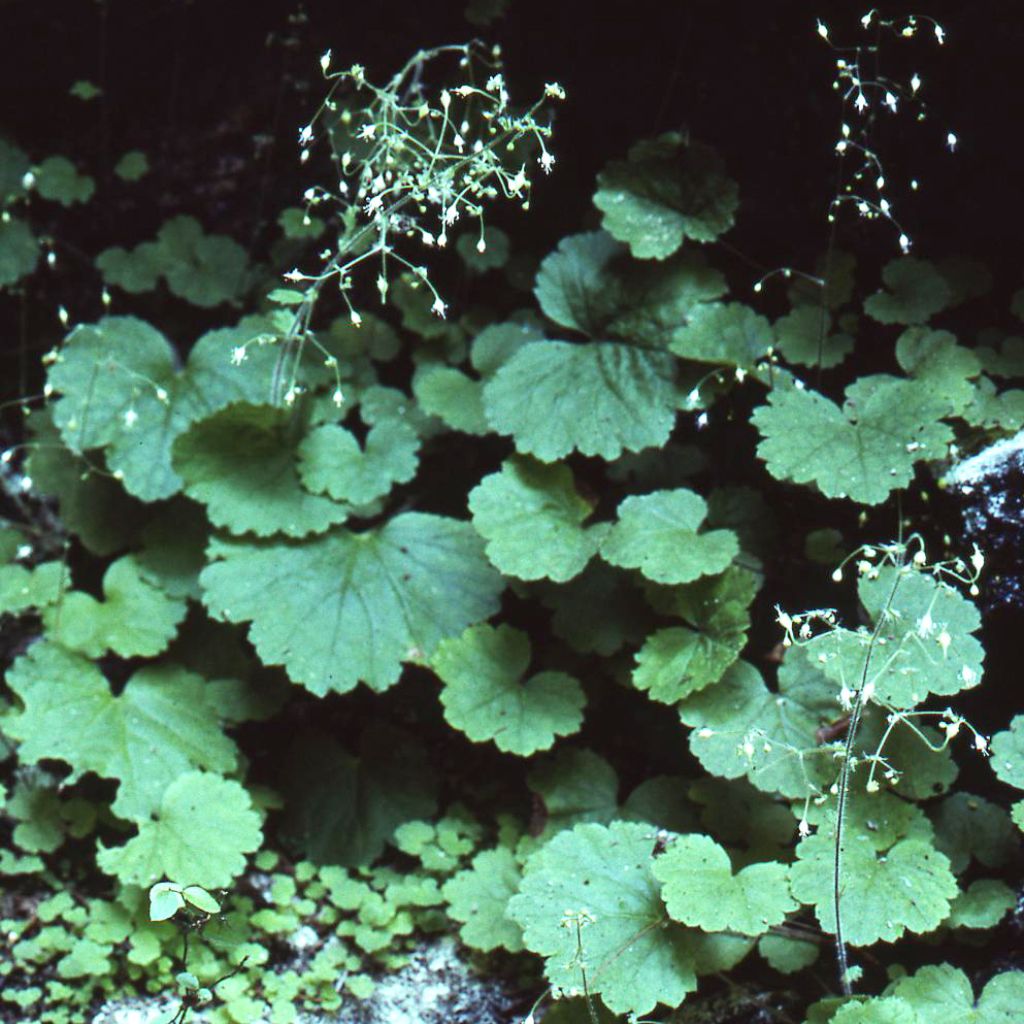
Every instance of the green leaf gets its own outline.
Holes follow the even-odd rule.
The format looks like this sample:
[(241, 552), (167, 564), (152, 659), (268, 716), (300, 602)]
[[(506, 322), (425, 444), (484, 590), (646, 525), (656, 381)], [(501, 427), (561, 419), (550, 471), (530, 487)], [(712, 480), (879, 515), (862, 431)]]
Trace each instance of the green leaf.
[(667, 703), (674, 703), (718, 681), (744, 648), (749, 622), (748, 608), (756, 591), (756, 581), (751, 573), (734, 566), (719, 577), (709, 577), (671, 592), (667, 597), (666, 613), (680, 616), (693, 626), (668, 627), (649, 635), (637, 656), (632, 678), (634, 685), (655, 700)]
[(1007, 971), (992, 977), (976, 1001), (969, 979), (962, 970), (947, 964), (921, 967), (915, 974), (899, 979), (892, 987), (892, 992), (917, 1012), (916, 1024), (1016, 1024), (1020, 1015), (1020, 1008), (1024, 1003), (1024, 971)]
[(562, 341), (538, 341), (523, 346), (496, 371), (483, 390), (487, 420), (498, 433), (513, 436), (517, 450), (551, 463), (575, 451), (609, 460), (618, 458), (624, 450), (635, 451), (666, 443), (677, 417), (673, 358), (668, 354), (603, 341), (575, 345)]
[(410, 426), (399, 420), (385, 420), (370, 428), (363, 449), (348, 430), (335, 424), (326, 424), (314, 429), (299, 445), (299, 473), (305, 487), (317, 494), (326, 494), (337, 501), (346, 501), (357, 506), (366, 505), (388, 495), (394, 485), (411, 481), (417, 470), (420, 439)]
[(178, 216), (166, 222), (158, 232), (157, 241), (164, 253), (164, 276), (172, 293), (198, 306), (209, 308), (236, 299), (244, 286), (247, 273), (248, 259), (245, 249), (231, 238), (221, 235), (205, 235), (198, 221), (188, 216)]
[(830, 1019), (830, 1024), (920, 1024), (919, 1019), (910, 1005), (898, 998), (872, 998), (865, 1002), (856, 1002), (844, 1004)]
[(145, 153), (139, 150), (132, 150), (125, 153), (119, 160), (114, 168), (114, 173), (123, 180), (129, 182), (134, 182), (139, 180), (147, 174), (150, 168), (149, 162)]
[(67, 586), (67, 570), (63, 562), (44, 562), (30, 568), (15, 564), (0, 566), (0, 615), (18, 615), (33, 608), (41, 608), (59, 601)]
[(103, 578), (103, 600), (99, 601), (83, 591), (68, 591), (60, 601), (43, 610), (43, 619), (49, 638), (74, 651), (96, 658), (109, 651), (122, 657), (153, 656), (163, 652), (174, 637), (186, 611), (185, 600), (172, 598), (144, 578), (138, 561), (132, 556), (125, 556), (111, 563)]
[(363, 731), (355, 755), (344, 749), (336, 740), (321, 733), (304, 733), (297, 737), (288, 753), (284, 790), (286, 798), (284, 828), (290, 842), (316, 863), (355, 866), (369, 865), (378, 857), (398, 826), (410, 821), (433, 817), (436, 811), (435, 780), (423, 746), (409, 733), (389, 727), (371, 726)]
[(469, 507), (475, 528), (485, 540), (488, 558), (504, 574), (527, 580), (545, 578), (564, 583), (581, 572), (597, 549), (598, 531), (584, 529), (581, 523), (591, 515), (592, 506), (576, 492), (571, 469), (561, 464), (544, 465), (527, 458), (514, 457), (504, 462), (500, 471), (485, 477), (469, 494)]
[(207, 702), (206, 683), (200, 677), (172, 665), (146, 666), (135, 673), (116, 697), (98, 668), (86, 658), (42, 641), (15, 662), (7, 674), (7, 683), (25, 705), (22, 713), (5, 724), (5, 731), (20, 741), (19, 756), (24, 764), (52, 758), (63, 761), (72, 767), (71, 782), (87, 771), (121, 782), (112, 808), (117, 815), (132, 820), (144, 820), (156, 806), (169, 783), (194, 767), (226, 772), (235, 766), (236, 746), (219, 729), (214, 708)]
[(456, 368), (437, 364), (419, 367), (413, 381), (413, 392), (419, 405), (426, 414), (439, 417), (450, 428), (466, 433), (481, 436), (491, 432), (483, 410), (483, 395), (481, 383)]
[(530, 342), (543, 340), (543, 333), (532, 323), (507, 322), (492, 324), (479, 332), (473, 339), (470, 358), (473, 367), (482, 378), (490, 377), (524, 345)]
[(834, 717), (838, 708), (835, 687), (798, 648), (790, 650), (780, 670), (778, 693), (768, 690), (756, 668), (742, 661), (730, 666), (719, 683), (685, 700), (679, 707), (680, 719), (694, 730), (690, 736), (690, 749), (709, 772), (730, 780), (746, 775), (757, 788), (799, 800), (822, 791), (832, 780), (831, 752), (819, 744), (817, 728)]
[(476, 742), (493, 741), (499, 750), (525, 756), (551, 747), (557, 737), (575, 734), (582, 721), (585, 698), (577, 679), (562, 672), (545, 671), (524, 679), (530, 663), (530, 645), (528, 635), (505, 625), (494, 628), (485, 624), (469, 628), (461, 637), (441, 641), (431, 661), (431, 666), (445, 684), (440, 697), (447, 722)]
[(832, 316), (827, 310), (823, 313), (820, 306), (800, 305), (774, 323), (775, 344), (787, 362), (791, 364), (828, 369), (840, 364), (854, 348), (854, 339), (845, 333), (832, 334)]
[(231, 365), (232, 351), (260, 334), (261, 321), (242, 322), (238, 327), (208, 332), (193, 347), (185, 370), (177, 370), (177, 354), (167, 339), (149, 324), (131, 317), (110, 317), (94, 325), (81, 325), (68, 336), (49, 372), (48, 383), (60, 396), (53, 405), (53, 418), (66, 444), (75, 452), (104, 448), (110, 469), (121, 476), (127, 491), (146, 502), (169, 497), (181, 489), (182, 481), (171, 465), (171, 444), (190, 424), (238, 400), (258, 402), (265, 398), (277, 356), (269, 346), (252, 345), (242, 366)]
[(666, 584), (688, 583), (702, 576), (716, 575), (726, 570), (740, 549), (735, 534), (727, 530), (698, 531), (706, 516), (707, 504), (696, 492), (681, 488), (626, 498), (619, 506), (617, 519), (601, 543), (600, 554), (612, 564), (624, 568), (638, 569), (647, 579)]
[(625, 250), (602, 231), (571, 236), (562, 240), (556, 251), (544, 259), (537, 276), (535, 294), (544, 313), (558, 325), (582, 332), (598, 340), (620, 339), (642, 347), (665, 348), (698, 303), (722, 296), (727, 288), (722, 274), (708, 266), (701, 253), (687, 252), (659, 266), (638, 265), (625, 258)]
[(709, 146), (684, 141), (676, 132), (633, 145), (627, 161), (613, 161), (599, 174), (594, 203), (603, 213), (602, 226), (618, 240), (628, 243), (633, 256), (642, 259), (663, 259), (675, 252), (687, 238), (700, 242), (714, 241), (732, 226), (738, 203), (738, 191), (734, 182), (725, 175), (723, 161)]
[(470, 868), (457, 873), (444, 884), (443, 893), (448, 905), (448, 916), (461, 923), (459, 935), (465, 945), (480, 952), (490, 952), (500, 947), (515, 954), (523, 949), (522, 931), (520, 927), (506, 916), (507, 903), (515, 894), (521, 880), (520, 867), (511, 851), (503, 846), (496, 849), (482, 851), (474, 857)]
[(277, 221), (286, 238), (292, 239), (319, 238), (323, 233), (326, 226), (321, 218), (312, 216), (302, 209), (292, 207), (283, 210), (279, 215)]
[(429, 514), (404, 512), (381, 526), (358, 534), (342, 529), (299, 545), (282, 541), (259, 544), (226, 539), (216, 547), (217, 560), (200, 575), (207, 607), (217, 616), (233, 622), (251, 621), (249, 636), (266, 665), (283, 665), (291, 678), (317, 695), (351, 690), (360, 680), (381, 691), (397, 681), (403, 661), (429, 658), (442, 638), (460, 634), (468, 625), (493, 615), (503, 583), (484, 558), (482, 545), (469, 524)]
[(106, 284), (117, 287), (131, 294), (138, 294), (155, 289), (165, 269), (166, 260), (162, 249), (155, 243), (141, 243), (133, 250), (129, 251), (121, 247), (111, 247), (104, 250), (96, 256), (95, 263)]
[(246, 790), (237, 782), (201, 772), (188, 772), (179, 776), (166, 788), (152, 816), (139, 821), (138, 834), (121, 847), (99, 848), (96, 860), (103, 871), (117, 876), (123, 884), (147, 886), (157, 879), (171, 877), (183, 883), (211, 888), (228, 888), (245, 867), (245, 855), (258, 849), (262, 838), (259, 816), (252, 806)]
[(888, 262), (882, 271), (882, 278), (889, 291), (881, 290), (868, 297), (864, 303), (864, 311), (878, 322), (885, 324), (919, 324), (927, 322), (931, 317), (949, 306), (953, 299), (952, 289), (941, 273), (929, 262), (909, 256), (904, 256)]
[(967, 868), (972, 858), (989, 868), (998, 868), (1012, 859), (1019, 849), (1019, 838), (1006, 811), (1001, 807), (979, 796), (964, 792), (958, 792), (943, 800), (935, 810), (933, 817), (936, 834), (936, 847), (950, 859), (953, 871), (958, 874)]
[(96, 98), (102, 94), (103, 90), (90, 81), (86, 80), (78, 80), (69, 88), (69, 94), (74, 97), (86, 102)]
[(1019, 789), (1024, 789), (1024, 713), (1013, 718), (1008, 729), (999, 732), (991, 740), (991, 766), (997, 777), (1004, 782)]
[(785, 974), (794, 974), (809, 966), (817, 960), (820, 950), (817, 943), (775, 934), (765, 934), (758, 941), (758, 951), (768, 964), (775, 970)]
[(188, 904), (206, 914), (211, 915), (220, 914), (221, 906), (207, 890), (198, 885), (188, 885), (181, 893)]
[(77, 203), (87, 202), (95, 192), (95, 182), (91, 177), (79, 174), (72, 162), (63, 156), (53, 156), (44, 160), (34, 171), (37, 191), (42, 198), (58, 202), (65, 207)]
[(616, 816), (618, 809), (618, 780), (615, 770), (602, 758), (591, 750), (563, 747), (531, 770), (528, 776), (529, 788), (540, 798), (545, 814), (545, 836), (582, 822), (608, 823)]
[(824, 495), (874, 505), (885, 501), (892, 491), (909, 485), (916, 461), (943, 458), (953, 435), (949, 427), (937, 421), (948, 412), (947, 402), (922, 383), (879, 375), (862, 377), (847, 389), (843, 409), (818, 393), (799, 388), (773, 388), (767, 404), (756, 409), (751, 419), (763, 438), (757, 450), (775, 479), (816, 484)]
[(29, 227), (20, 219), (10, 217), (6, 219), (0, 219), (0, 289), (10, 286), (25, 276), (33, 272), (37, 265), (39, 257), (39, 244)]
[[(508, 260), (510, 248), (508, 235), (499, 228), (490, 228), (483, 237), (474, 235), (468, 232), (460, 236), (456, 244), (456, 251), (471, 272), (479, 274), (505, 266)], [(483, 241), (484, 249), (480, 249), (480, 241)]]
[(1004, 882), (993, 879), (976, 879), (966, 890), (959, 893), (953, 903), (951, 913), (947, 923), (950, 928), (984, 929), (995, 927), (1016, 904), (1016, 893)]
[(19, 147), (0, 137), (0, 208), (8, 206), (25, 194), (25, 175), (30, 169), (31, 164), (27, 154)]
[(593, 562), (581, 574), (564, 585), (546, 585), (541, 589), (540, 600), (553, 611), (552, 626), (555, 634), (580, 653), (596, 653), (608, 658), (628, 642), (639, 641), (648, 626), (648, 619), (638, 592), (631, 584), (629, 576), (601, 562)]
[(33, 480), (36, 493), (57, 499), (62, 523), (77, 537), (88, 551), (99, 556), (108, 556), (124, 548), (140, 523), (145, 507), (128, 496), (120, 483), (105, 472), (94, 470), (86, 459), (77, 456), (65, 447), (51, 419), (49, 409), (36, 409), (26, 418), (31, 437), (25, 471)]
[(675, 1008), (697, 986), (694, 954), (686, 930), (665, 920), (665, 910), (652, 869), (655, 834), (649, 825), (617, 822), (609, 826), (583, 823), (554, 837), (528, 859), (520, 892), (509, 902), (508, 915), (522, 926), (525, 947), (546, 958), (545, 972), (549, 981), (570, 997), (585, 988), (580, 964), (585, 965), (587, 986), (615, 1013), (647, 1014), (659, 1003)]
[[(950, 914), (951, 902), (959, 891), (948, 860), (925, 839), (911, 838), (900, 840), (883, 851), (876, 848), (871, 835), (849, 829), (844, 830), (842, 869), (842, 889), (843, 928), (845, 940), (853, 946), (869, 945), (879, 941), (894, 942), (907, 932), (924, 933), (934, 930)], [(805, 837), (797, 847), (797, 859), (790, 869), (792, 892), (802, 903), (814, 905), (818, 921), (825, 932), (834, 933), (833, 878), (834, 842), (832, 830)]]
[(934, 331), (924, 327), (911, 327), (904, 330), (897, 341), (896, 352), (897, 360), (905, 372), (924, 383), (936, 393), (947, 399), (950, 412), (961, 412), (973, 398), (975, 389), (971, 381), (981, 373), (981, 361), (973, 351), (958, 344), (954, 335), (946, 331)]
[(670, 347), (672, 352), (683, 358), (707, 363), (731, 365), (746, 369), (754, 367), (757, 362), (768, 354), (775, 342), (774, 332), (769, 321), (749, 307), (739, 303), (701, 303), (694, 308), (685, 327), (674, 333)]
[(154, 922), (168, 920), (184, 907), (185, 903), (180, 887), (168, 882), (161, 882), (151, 887), (149, 894), (149, 919)]
[(789, 893), (787, 866), (777, 862), (753, 864), (734, 874), (728, 853), (709, 836), (694, 834), (676, 837), (655, 861), (653, 867), (654, 877), (662, 883), (661, 892), (670, 916), (676, 921), (711, 932), (730, 931), (756, 936), (783, 922), (787, 914), (799, 908)]
[(186, 495), (205, 506), (212, 523), (235, 534), (252, 533), (261, 538), (281, 533), (294, 538), (321, 532), (347, 519), (349, 508), (303, 489), (296, 466), (300, 441), (290, 411), (276, 406), (235, 403), (195, 423), (174, 440), (171, 464), (183, 480)]
[[(880, 699), (899, 708), (913, 708), (925, 700), (929, 694), (952, 695), (975, 686), (982, 680), (984, 650), (974, 634), (982, 623), (976, 606), (947, 583), (928, 573), (914, 571), (912, 567), (884, 566), (860, 579), (857, 594), (872, 620), (884, 619), (876, 641), (867, 626), (855, 631), (839, 628), (815, 637), (806, 646), (826, 675), (853, 691), (865, 683), (872, 683)], [(868, 661), (880, 642), (885, 653), (884, 659)]]

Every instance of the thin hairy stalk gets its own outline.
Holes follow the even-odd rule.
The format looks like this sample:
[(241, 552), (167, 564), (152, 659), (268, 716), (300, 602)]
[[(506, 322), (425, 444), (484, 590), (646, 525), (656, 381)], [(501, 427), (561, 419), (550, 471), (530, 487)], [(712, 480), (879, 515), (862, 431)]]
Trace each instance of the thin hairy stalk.
[[(854, 694), (838, 783), (838, 794), (833, 865), (833, 907), (835, 920), (837, 960), (841, 985), (845, 996), (852, 996), (852, 987), (849, 977), (849, 962), (842, 928), (841, 891), (842, 853), (846, 805), (848, 796), (851, 761), (858, 727), (863, 713), (865, 687), (872, 657), (902, 578), (901, 573), (897, 572), (884, 606), (877, 615), (876, 622), (868, 646), (858, 686)], [(897, 569), (901, 568), (901, 562), (897, 562)]]

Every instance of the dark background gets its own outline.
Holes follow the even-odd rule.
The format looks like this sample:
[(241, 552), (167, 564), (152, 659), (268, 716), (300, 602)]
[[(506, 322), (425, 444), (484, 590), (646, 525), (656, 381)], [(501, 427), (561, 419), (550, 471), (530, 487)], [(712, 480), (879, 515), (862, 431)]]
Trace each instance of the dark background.
[[(868, 6), (823, 2), (715, 0), (593, 3), (511, 0), (507, 15), (482, 30), (466, 22), (463, 1), (397, 0), (374, 3), (315, 0), (302, 4), (220, 0), (8, 0), (0, 3), (0, 128), (37, 157), (63, 151), (102, 179), (125, 150), (141, 147), (158, 163), (151, 225), (143, 209), (132, 213), (141, 238), (169, 212), (194, 212), (210, 229), (259, 232), (261, 218), (301, 193), (295, 138), (322, 94), (317, 59), (330, 46), (336, 67), (361, 62), (380, 81), (417, 48), (479, 36), (503, 43), (514, 99), (531, 100), (546, 81), (559, 80), (570, 94), (557, 115), (555, 175), (535, 189), (533, 216), (515, 215), (515, 232), (541, 247), (581, 227), (598, 169), (639, 138), (680, 126), (721, 151), (741, 190), (741, 221), (729, 239), (755, 261), (770, 267), (811, 260), (826, 244), (825, 209), (833, 193), (840, 106), (831, 86), (833, 54), (815, 33), (816, 17), (825, 19), (837, 44), (869, 42), (858, 21)], [(946, 3), (882, 7), (883, 15), (931, 14), (947, 29), (947, 43), (940, 48), (926, 24), (910, 42), (885, 37), (882, 71), (921, 75), (930, 118), (918, 126), (909, 116), (881, 117), (875, 139), (892, 185), (891, 198), (920, 255), (970, 254), (987, 260), (1012, 254), (1008, 286), (1020, 277), (1016, 256), (1024, 199), (1017, 156), (1024, 109), (1019, 60), (1024, 52), (1024, 11), (1018, 2)], [(896, 252), (895, 232), (877, 223), (865, 231), (848, 208), (843, 241), (884, 259)], [(79, 78), (102, 85), (108, 102), (81, 103), (66, 91)], [(130, 223), (97, 225), (124, 245)], [(950, 128), (962, 140), (955, 155), (943, 146)], [(915, 196), (904, 185), (911, 176), (922, 182)]]

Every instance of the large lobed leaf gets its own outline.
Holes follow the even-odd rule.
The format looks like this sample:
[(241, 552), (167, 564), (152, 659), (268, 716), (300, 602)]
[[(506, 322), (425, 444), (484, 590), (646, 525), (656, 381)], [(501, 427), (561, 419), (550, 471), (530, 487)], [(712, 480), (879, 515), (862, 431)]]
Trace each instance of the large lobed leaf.
[(265, 664), (283, 665), (291, 678), (316, 694), (349, 691), (361, 681), (380, 691), (397, 681), (403, 662), (427, 659), (442, 638), (453, 636), (496, 611), (502, 580), (486, 561), (481, 542), (469, 524), (425, 513), (402, 513), (381, 526), (357, 534), (343, 528), (303, 543), (221, 540), (215, 547), (216, 560), (200, 576), (206, 606), (217, 616), (235, 622), (250, 622), (249, 636)]

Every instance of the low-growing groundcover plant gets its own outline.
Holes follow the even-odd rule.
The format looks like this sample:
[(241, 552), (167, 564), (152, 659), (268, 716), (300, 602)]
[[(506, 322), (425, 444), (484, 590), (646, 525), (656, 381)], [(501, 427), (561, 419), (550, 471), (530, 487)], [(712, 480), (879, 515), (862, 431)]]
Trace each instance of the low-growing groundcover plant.
[[(419, 51), (387, 81), (322, 55), (325, 100), (299, 132), (300, 164), (318, 177), (279, 218), (279, 238), (259, 256), (186, 214), (171, 215), (150, 238), (88, 254), (107, 315), (76, 324), (60, 305), (61, 336), (42, 360), (40, 400), (24, 395), (24, 432), (0, 455), (8, 513), (0, 539), (6, 670), (1, 698), (0, 1005), (14, 1020), (82, 1021), (101, 1000), (129, 991), (170, 994), (176, 1020), (283, 1024), (363, 998), (427, 936), (454, 933), (487, 971), (519, 970), (526, 1016), (866, 1024), (1013, 1023), (1024, 1005), (1024, 970), (976, 971), (999, 956), (1017, 914), (1024, 780), (1024, 714), (986, 735), (959, 708), (985, 680), (979, 597), (986, 553), (915, 522), (902, 506), (935, 495), (959, 451), (972, 451), (1024, 428), (1024, 348), (999, 322), (980, 340), (959, 325), (990, 325), (992, 276), (978, 263), (914, 251), (873, 146), (873, 115), (914, 107), (922, 84), (866, 72), (871, 46), (836, 50), (841, 186), (828, 216), (836, 231), (850, 207), (892, 233), (894, 256), (877, 269), (830, 243), (820, 267), (742, 276), (722, 240), (742, 213), (741, 188), (713, 148), (678, 131), (640, 140), (597, 177), (593, 221), (531, 266), (511, 237), (488, 222), (504, 202), (529, 210), (532, 189), (559, 188), (552, 106), (572, 98), (554, 81), (524, 107), (492, 46), (470, 44)], [(60, 248), (53, 211), (105, 199), (86, 167), (0, 139), (0, 287), (33, 289)], [(923, 16), (886, 21), (866, 13), (869, 34), (944, 41), (942, 26)], [(132, 150), (115, 165), (119, 189), (147, 175), (148, 156)], [(785, 575), (806, 581), (806, 606), (790, 607)]]

